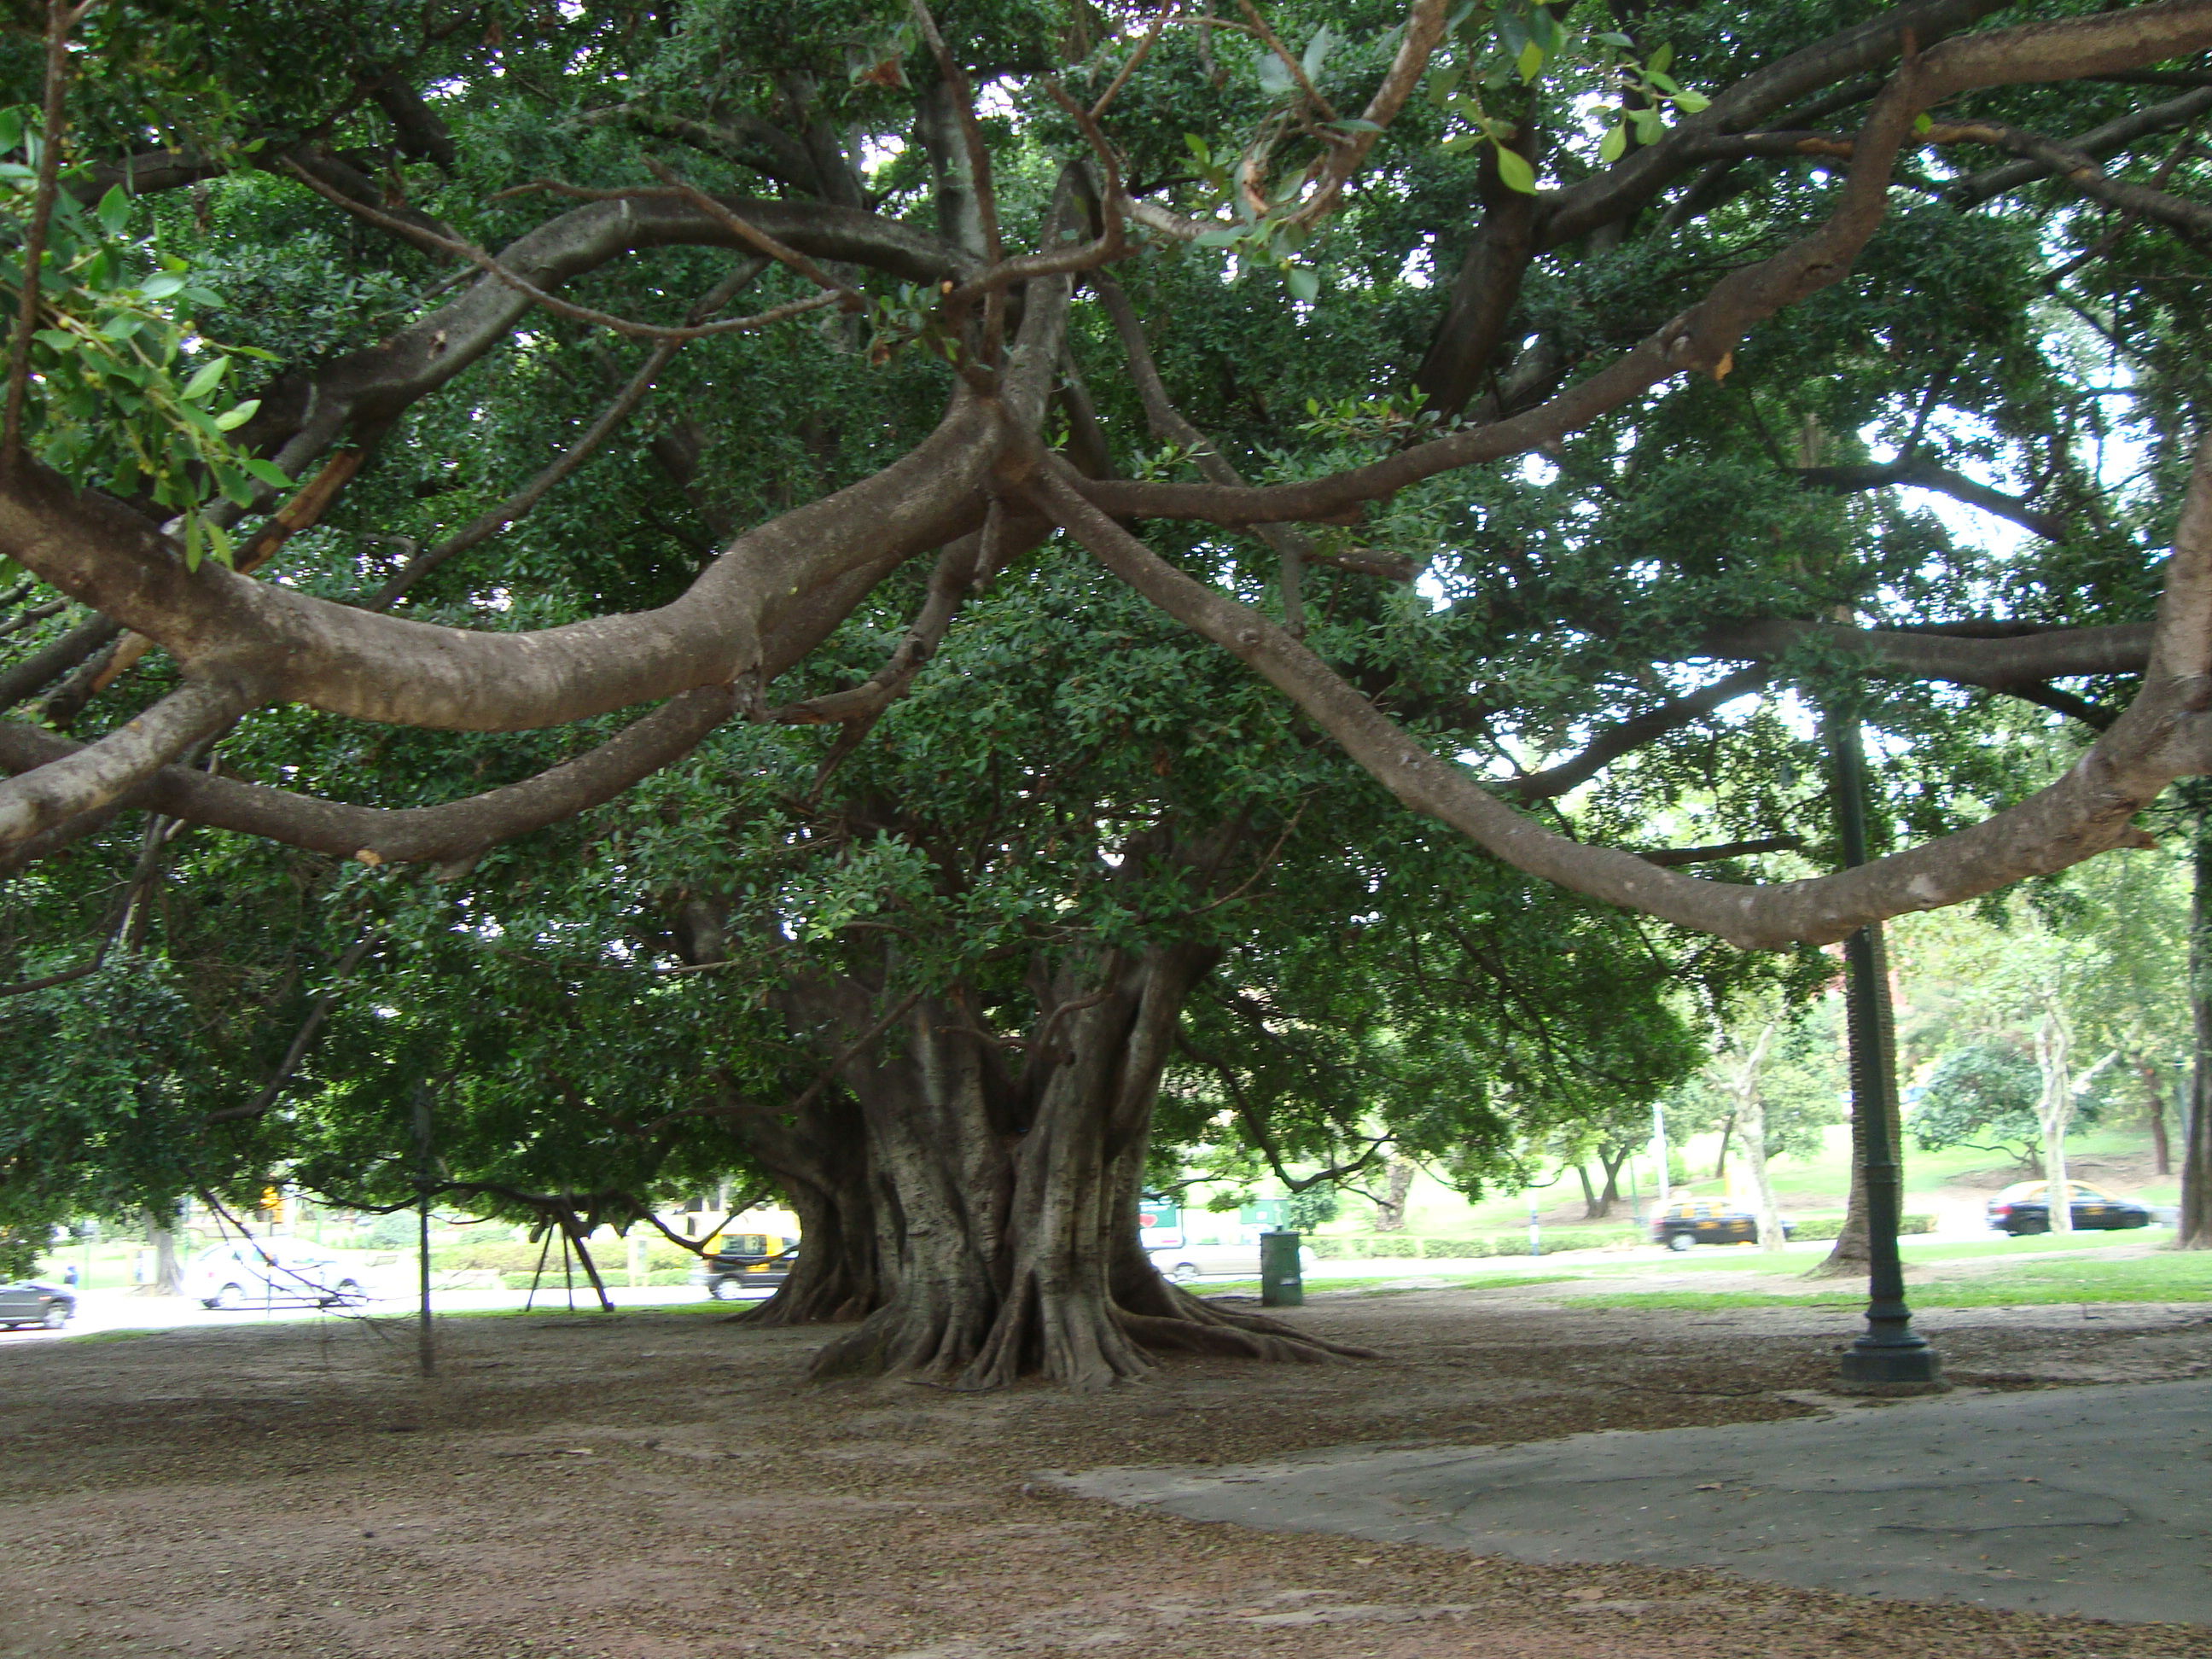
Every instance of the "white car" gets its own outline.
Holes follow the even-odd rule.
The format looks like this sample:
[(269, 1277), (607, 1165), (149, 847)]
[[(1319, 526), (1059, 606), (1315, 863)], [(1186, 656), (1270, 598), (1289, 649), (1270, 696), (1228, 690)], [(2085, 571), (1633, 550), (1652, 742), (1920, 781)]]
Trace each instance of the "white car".
[[(1166, 1277), (1179, 1282), (1202, 1278), (1255, 1279), (1261, 1275), (1261, 1249), (1257, 1243), (1218, 1244), (1187, 1244), (1149, 1247), (1146, 1253), (1158, 1270)], [(1314, 1271), (1318, 1259), (1310, 1247), (1300, 1247), (1299, 1262), (1302, 1273)]]
[(234, 1310), (279, 1305), (333, 1306), (356, 1305), (368, 1300), (368, 1291), (343, 1259), (295, 1240), (281, 1238), (251, 1238), (219, 1244), (202, 1253), (191, 1264), (187, 1292), (210, 1309)]

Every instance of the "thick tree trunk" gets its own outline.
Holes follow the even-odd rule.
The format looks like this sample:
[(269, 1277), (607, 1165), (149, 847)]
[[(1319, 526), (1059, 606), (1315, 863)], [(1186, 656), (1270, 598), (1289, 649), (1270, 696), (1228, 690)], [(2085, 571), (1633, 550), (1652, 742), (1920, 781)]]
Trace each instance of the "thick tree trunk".
[(2193, 850), (2194, 878), (2189, 975), (2194, 1049), (2184, 1149), (2178, 1243), (2184, 1249), (2212, 1249), (2212, 809), (2199, 808)]
[(773, 1327), (851, 1321), (864, 1317), (888, 1299), (890, 1291), (881, 1270), (878, 1194), (865, 1146), (866, 1130), (857, 1109), (844, 1094), (830, 1091), (793, 1119), (750, 1105), (726, 1085), (721, 1092), (724, 1106), (754, 1159), (775, 1179), (800, 1229), (801, 1246), (792, 1272), (768, 1300), (732, 1317), (738, 1322)]
[(787, 994), (792, 1023), (831, 1052), (844, 1091), (787, 1123), (767, 1109), (732, 1112), (756, 1158), (781, 1180), (802, 1224), (799, 1271), (749, 1320), (769, 1324), (860, 1318), (816, 1354), (816, 1377), (897, 1375), (961, 1389), (992, 1389), (1031, 1375), (1087, 1389), (1144, 1376), (1161, 1349), (1316, 1360), (1348, 1352), (1272, 1321), (1213, 1308), (1163, 1281), (1138, 1243), (1138, 1210), (1154, 1099), (1185, 1000), (1212, 957), (1188, 947), (1101, 956), (1084, 984), (1060, 983), (1028, 1038), (1025, 1071), (1012, 1077), (963, 994), (917, 998), (891, 1027), (876, 1033), (878, 998), (855, 981), (812, 981)]

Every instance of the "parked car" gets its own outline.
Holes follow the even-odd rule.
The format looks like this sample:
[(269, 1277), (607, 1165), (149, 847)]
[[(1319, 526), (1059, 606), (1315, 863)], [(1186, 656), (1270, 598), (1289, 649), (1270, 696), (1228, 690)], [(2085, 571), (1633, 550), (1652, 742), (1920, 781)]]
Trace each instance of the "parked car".
[[(1146, 1252), (1163, 1275), (1180, 1282), (1201, 1278), (1259, 1278), (1261, 1270), (1260, 1245), (1255, 1243), (1181, 1244), (1148, 1249)], [(1311, 1247), (1300, 1247), (1299, 1258), (1302, 1273), (1313, 1271), (1318, 1261)]]
[(0, 1285), (0, 1328), (9, 1329), (29, 1324), (52, 1329), (61, 1328), (76, 1312), (76, 1296), (66, 1287), (39, 1281), (25, 1280)]
[[(1677, 1252), (1686, 1251), (1700, 1243), (1758, 1243), (1759, 1229), (1757, 1215), (1719, 1200), (1686, 1199), (1674, 1201), (1656, 1217), (1651, 1224), (1651, 1239)], [(1785, 1219), (1782, 1224), (1785, 1239), (1794, 1235), (1794, 1226)]]
[(233, 1310), (279, 1305), (331, 1306), (355, 1305), (369, 1300), (369, 1293), (342, 1259), (295, 1240), (264, 1237), (246, 1239), (214, 1246), (196, 1258), (188, 1274), (187, 1292), (210, 1309)]
[(799, 1241), (770, 1235), (738, 1234), (723, 1236), (715, 1254), (703, 1261), (690, 1274), (691, 1283), (704, 1285), (714, 1299), (733, 1299), (756, 1290), (774, 1288), (787, 1280), (798, 1257)]
[[(2049, 1184), (2048, 1181), (2019, 1182), (2001, 1191), (1988, 1202), (1987, 1218), (1990, 1228), (2014, 1236), (2050, 1231)], [(2154, 1218), (2152, 1209), (2132, 1200), (2110, 1195), (2077, 1182), (2068, 1182), (2072, 1224), (2075, 1230), (2116, 1230), (2147, 1227)]]

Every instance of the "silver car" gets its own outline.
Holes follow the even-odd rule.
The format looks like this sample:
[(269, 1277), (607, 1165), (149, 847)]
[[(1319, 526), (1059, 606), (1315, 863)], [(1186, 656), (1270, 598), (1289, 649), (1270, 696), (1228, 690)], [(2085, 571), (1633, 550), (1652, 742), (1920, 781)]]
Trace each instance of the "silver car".
[(204, 1252), (191, 1265), (190, 1292), (207, 1308), (230, 1310), (251, 1307), (298, 1305), (321, 1307), (355, 1305), (368, 1300), (368, 1291), (340, 1259), (287, 1238), (252, 1238), (216, 1246)]
[[(1160, 1273), (1171, 1279), (1181, 1282), (1203, 1278), (1257, 1279), (1261, 1273), (1260, 1245), (1256, 1243), (1191, 1244), (1148, 1247), (1146, 1253)], [(1310, 1273), (1318, 1260), (1310, 1247), (1300, 1247), (1299, 1256), (1301, 1273)]]
[(13, 1329), (23, 1325), (33, 1325), (50, 1329), (60, 1329), (74, 1314), (76, 1297), (69, 1288), (42, 1282), (25, 1280), (0, 1285), (0, 1329)]

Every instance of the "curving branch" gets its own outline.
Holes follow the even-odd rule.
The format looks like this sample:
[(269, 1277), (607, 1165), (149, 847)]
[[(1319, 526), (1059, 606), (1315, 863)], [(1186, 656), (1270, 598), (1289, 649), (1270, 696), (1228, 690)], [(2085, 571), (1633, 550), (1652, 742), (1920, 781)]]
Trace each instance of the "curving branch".
[(194, 744), (218, 732), (264, 700), (247, 678), (234, 676), (188, 678), (182, 687), (97, 742), (80, 748), (0, 785), (0, 860), (23, 847), (42, 833), (70, 819), (96, 811), (124, 796)]
[[(410, 557), (370, 602), (369, 609), (387, 610), (422, 578), (461, 553), (492, 538), (532, 511), (550, 491), (607, 443), (645, 398), (684, 342), (663, 339), (601, 415), (568, 449), (519, 490), (442, 543)], [(766, 269), (768, 258), (759, 255), (744, 262), (692, 308), (692, 321), (711, 315)]]
[(447, 729), (512, 730), (551, 726), (782, 667), (763, 657), (760, 642), (834, 592), (855, 603), (842, 580), (865, 569), (882, 570), (973, 529), (982, 515), (981, 489), (994, 453), (995, 414), (962, 393), (934, 433), (899, 460), (844, 490), (793, 510), (738, 538), (678, 599), (654, 611), (599, 618), (531, 633), (478, 633), (377, 615), (247, 579), (209, 562), (191, 572), (144, 520), (35, 467), (0, 483), (0, 547), (56, 586), (156, 641), (188, 666), (209, 656), (250, 657), (269, 678), (272, 696), (367, 720)]
[[(1333, 521), (1443, 471), (1516, 455), (1565, 437), (1677, 373), (1727, 374), (1735, 349), (1750, 327), (1840, 280), (1884, 219), (1892, 167), (1917, 113), (1943, 99), (1972, 89), (2117, 71), (2212, 48), (2212, 4), (2204, 0), (2167, 0), (2165, 3), (1959, 37), (1909, 60), (1877, 100), (1856, 140), (1837, 208), (1823, 223), (1777, 254), (1723, 276), (1701, 301), (1588, 378), (1527, 412), (1419, 444), (1365, 466), (1299, 483), (1238, 489), (1213, 484), (1093, 481), (1085, 491), (1094, 504), (1117, 517), (1172, 517), (1237, 526), (1294, 520)], [(1855, 33), (1867, 50), (1893, 53), (1911, 30), (1902, 7)], [(1728, 99), (1686, 125), (1685, 149), (1719, 125), (1709, 118)], [(1618, 173), (1666, 149), (1664, 140), (1610, 171)], [(1542, 245), (1556, 241), (1560, 224), (1547, 219)]]
[(2004, 519), (2050, 540), (2062, 540), (2067, 532), (2067, 522), (2058, 515), (2039, 513), (2025, 503), (1954, 471), (1925, 460), (1906, 459), (1884, 464), (1795, 468), (1794, 474), (1802, 488), (1850, 493), (1895, 486), (1911, 486), (1932, 490)]
[(1772, 660), (1810, 644), (1835, 657), (1861, 662), (1869, 672), (1897, 672), (1919, 678), (2009, 692), (2054, 678), (2136, 674), (2148, 668), (2155, 624), (2145, 623), (2032, 631), (1995, 638), (1900, 629), (1863, 629), (1828, 622), (1768, 619), (1725, 624), (1709, 629), (1698, 641), (1696, 654), (1710, 657)]
[(1498, 793), (1526, 801), (1558, 798), (1588, 781), (1613, 763), (1669, 732), (1707, 717), (1734, 699), (1762, 690), (1771, 678), (1767, 669), (1759, 667), (1739, 672), (1608, 728), (1569, 760), (1496, 786)]
[[(2064, 147), (2100, 161), (2138, 139), (2184, 127), (2212, 112), (2212, 86), (2198, 85), (2174, 99), (2138, 110), (2077, 135), (2066, 143)], [(2033, 158), (2002, 166), (1969, 177), (1954, 187), (1953, 197), (1963, 205), (1973, 206), (2048, 174), (2051, 163)]]
[(1515, 867), (1595, 897), (1754, 948), (1832, 942), (1884, 917), (1955, 903), (2028, 876), (2063, 869), (2115, 846), (2147, 844), (2130, 818), (2175, 778), (2212, 770), (2212, 434), (2201, 446), (2175, 543), (2142, 685), (2134, 702), (2058, 781), (1972, 828), (1835, 875), (1759, 888), (1686, 878), (1627, 852), (1574, 842), (1511, 811), (1461, 767), (1429, 752), (1304, 647), (1259, 612), (1169, 565), (1085, 497), (1079, 476), (1050, 456), (1030, 485), (1030, 494), (1109, 568), (1187, 626), (1231, 652), (1276, 686), (1407, 806), (1457, 829)]
[[(736, 709), (736, 694), (731, 687), (712, 687), (680, 696), (604, 744), (523, 782), (434, 806), (390, 810), (339, 803), (170, 765), (154, 772), (125, 795), (125, 803), (208, 827), (234, 830), (372, 866), (415, 861), (459, 864), (498, 842), (543, 828), (608, 800), (688, 753)], [(55, 734), (16, 722), (0, 722), (0, 769), (27, 773), (65, 763), (88, 750)]]

